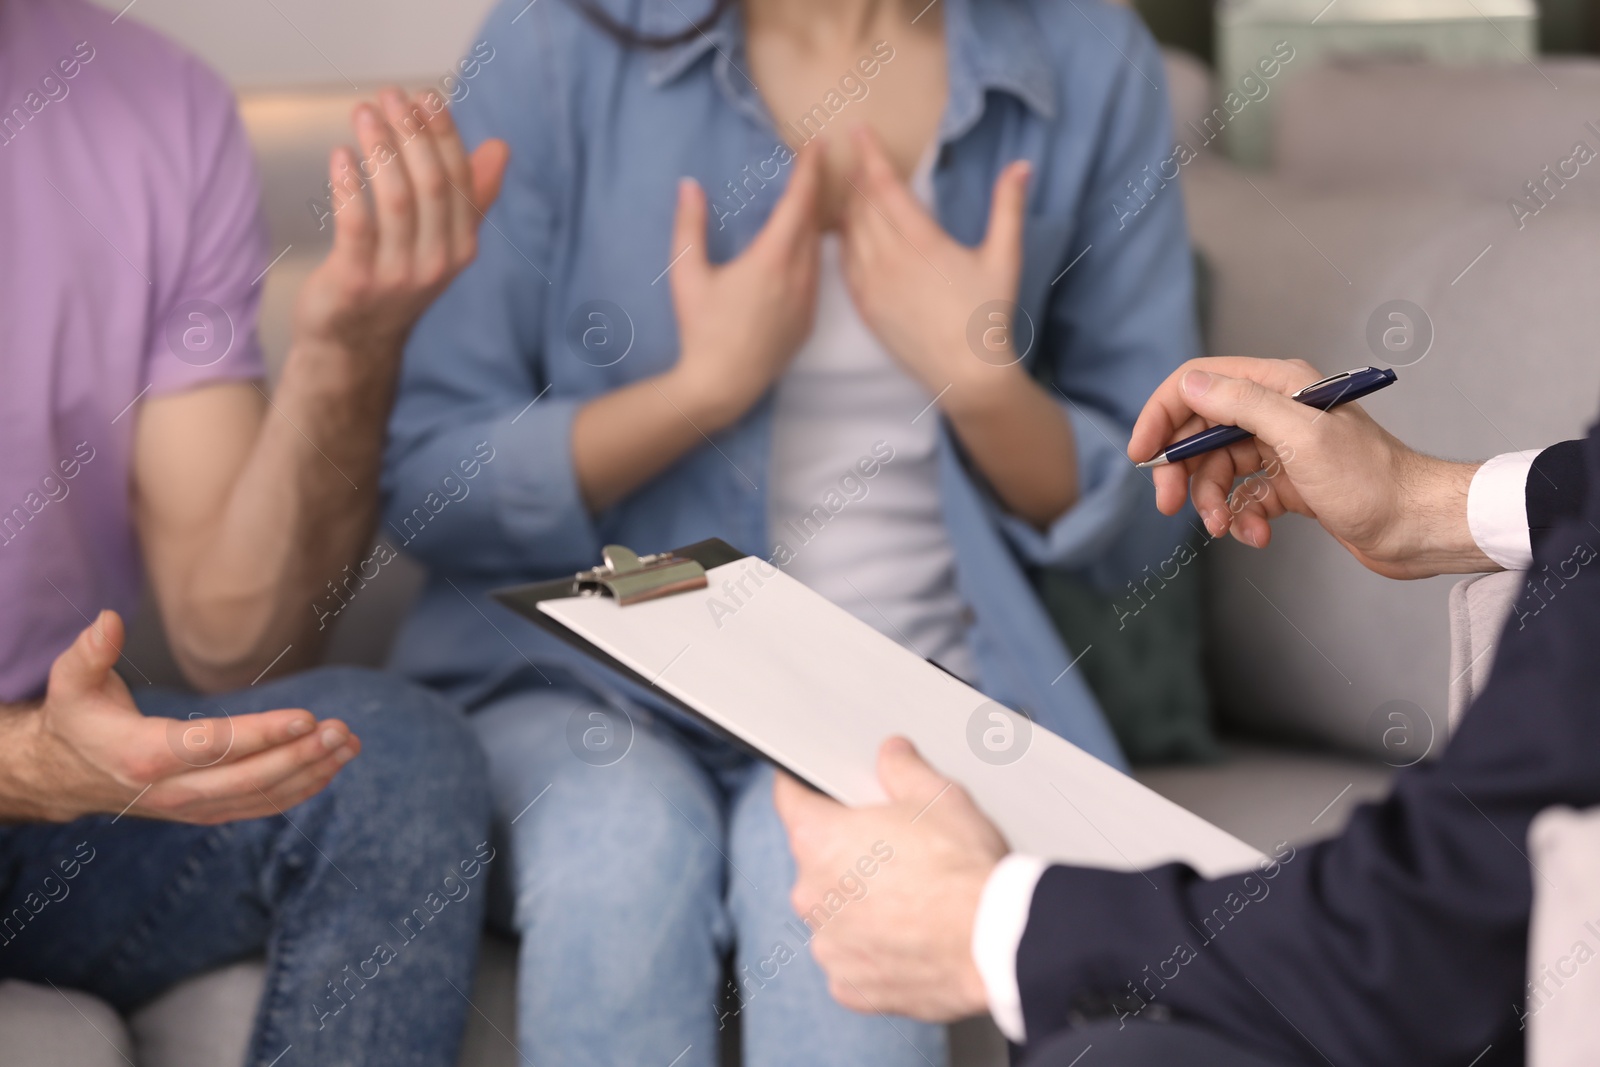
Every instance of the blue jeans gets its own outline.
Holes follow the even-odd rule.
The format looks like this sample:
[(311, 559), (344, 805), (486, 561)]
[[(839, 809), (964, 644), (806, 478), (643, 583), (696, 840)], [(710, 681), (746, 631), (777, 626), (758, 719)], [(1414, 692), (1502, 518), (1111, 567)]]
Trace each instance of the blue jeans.
[[(489, 755), (497, 847), (503, 840), (508, 859), (497, 870), (491, 918), (521, 936), (518, 985), (520, 1052), (541, 1067), (611, 1067), (623, 1063), (715, 1067), (721, 1030), (738, 1020), (746, 1064), (756, 1067), (827, 1064), (831, 1067), (944, 1067), (945, 1029), (889, 1016), (857, 1015), (834, 1002), (808, 949), (812, 930), (789, 905), (795, 867), (771, 800), (772, 770), (697, 732), (630, 704), (607, 705), (578, 690), (540, 687), (497, 700), (468, 717)], [(724, 978), (724, 959), (732, 948), (732, 978)], [(811, 912), (820, 927), (828, 912)]]
[(454, 1063), (466, 1015), (488, 882), (487, 805), (481, 752), (457, 711), (441, 699), (390, 675), (336, 668), (214, 698), (146, 690), (135, 696), (145, 714), (181, 717), (296, 707), (346, 721), (362, 740), (363, 750), (323, 792), (279, 816), (206, 827), (120, 816), (0, 828), (0, 977), (86, 990), (123, 1010), (134, 1009), (185, 977), (265, 951), (269, 968), (246, 1062), (249, 1067), (343, 1067), (360, 1064), (448, 1067)]

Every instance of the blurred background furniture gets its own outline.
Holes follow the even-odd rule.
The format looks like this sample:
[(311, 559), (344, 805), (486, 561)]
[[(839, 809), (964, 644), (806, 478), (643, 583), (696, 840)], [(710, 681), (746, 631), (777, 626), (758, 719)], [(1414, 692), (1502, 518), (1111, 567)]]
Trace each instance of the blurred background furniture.
[[(1157, 37), (1164, 45), (1181, 50), (1209, 62), (1214, 61), (1215, 11), (1219, 0), (1133, 0), (1133, 6), (1138, 9)], [(1572, 53), (1595, 53), (1600, 50), (1600, 7), (1591, 0), (1536, 0), (1538, 15), (1538, 51), (1545, 54)], [(1318, 0), (1317, 9), (1327, 4), (1327, 0)]]
[(1266, 165), (1271, 155), (1272, 114), (1282, 98), (1281, 89), (1327, 58), (1373, 57), (1471, 65), (1527, 62), (1537, 51), (1537, 10), (1531, 0), (1234, 0), (1219, 0), (1216, 12), (1217, 78), (1221, 92), (1238, 91), (1247, 96), (1253, 91), (1246, 78), (1260, 80), (1255, 68), (1261, 57), (1271, 55), (1279, 42), (1292, 41), (1295, 57), (1279, 81), (1280, 94), (1263, 96), (1258, 105), (1243, 109), (1227, 129), (1227, 149), (1234, 160), (1251, 167)]
[[(1464, 459), (1541, 445), (1581, 432), (1600, 392), (1600, 360), (1594, 359), (1595, 280), (1600, 274), (1600, 169), (1566, 181), (1520, 229), (1507, 205), (1582, 140), (1600, 150), (1600, 138), (1582, 124), (1600, 113), (1600, 62), (1534, 57), (1535, 62), (1464, 68), (1388, 60), (1316, 65), (1280, 87), (1269, 168), (1247, 173), (1206, 147), (1180, 176), (1195, 241), (1207, 267), (1208, 348), (1211, 352), (1304, 358), (1329, 371), (1383, 361), (1366, 339), (1373, 314), (1392, 300), (1408, 300), (1424, 312), (1430, 341), (1406, 354), (1401, 385), (1366, 402), (1377, 418), (1416, 447)], [(1217, 723), (1228, 755), (1211, 764), (1137, 768), (1140, 780), (1257, 846), (1314, 840), (1337, 832), (1356, 803), (1382, 795), (1394, 768), (1438, 747), (1449, 728), (1445, 697), (1478, 675), (1451, 668), (1450, 578), (1396, 584), (1369, 574), (1308, 524), (1285, 522), (1264, 554), (1225, 541), (1201, 548)], [(25, 1067), (138, 1063), (143, 1067), (209, 1067), (234, 1061), (249, 1028), (260, 980), (259, 964), (247, 962), (187, 982), (126, 1021), (92, 998), (12, 983), (0, 984), (0, 1027), (7, 1063)], [(246, 92), (240, 102), (261, 161), (275, 262), (264, 283), (262, 336), (275, 366), (284, 353), (292, 294), (327, 246), (310, 203), (321, 196), (328, 146), (346, 139), (352, 91)], [(416, 566), (401, 560), (339, 617), (329, 656), (333, 662), (378, 664), (421, 578)], [(518, 1063), (512, 1005), (513, 945), (487, 938), (462, 1063), (474, 1067)], [(1168, 59), (1177, 140), (1217, 104), (1216, 81), (1196, 57), (1173, 51)], [(177, 683), (155, 619), (136, 620), (128, 655), (153, 679)], [(1003, 1048), (986, 1020), (957, 1027), (957, 1067), (1003, 1064)], [(1180, 11), (1166, 25), (1188, 25)]]

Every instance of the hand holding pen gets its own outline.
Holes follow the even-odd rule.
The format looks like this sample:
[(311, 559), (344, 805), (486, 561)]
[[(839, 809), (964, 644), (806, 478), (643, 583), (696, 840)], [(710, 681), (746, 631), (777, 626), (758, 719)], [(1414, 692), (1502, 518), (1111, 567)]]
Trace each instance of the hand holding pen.
[(1216, 356), (1186, 362), (1155, 391), (1137, 421), (1129, 445), (1129, 458), (1142, 462), (1173, 451), (1181, 440), (1214, 426), (1238, 427), (1245, 435), (1222, 447), (1152, 467), (1160, 511), (1175, 515), (1190, 496), (1209, 533), (1216, 538), (1230, 532), (1242, 543), (1260, 548), (1270, 543), (1272, 522), (1290, 511), (1316, 519), (1369, 569), (1395, 578), (1469, 569), (1481, 558), (1466, 526), (1465, 498), (1476, 465), (1450, 463), (1415, 453), (1373, 421), (1357, 403), (1343, 402), (1324, 411), (1292, 398), (1293, 394), (1325, 381), (1321, 372), (1303, 362)]
[[(1289, 399), (1324, 412), (1382, 389), (1395, 382), (1398, 378), (1393, 370), (1365, 367), (1331, 375), (1289, 394)], [(1251, 430), (1231, 425), (1217, 425), (1192, 434), (1169, 446), (1154, 458), (1135, 464), (1141, 468), (1155, 467), (1198, 457), (1253, 437)]]

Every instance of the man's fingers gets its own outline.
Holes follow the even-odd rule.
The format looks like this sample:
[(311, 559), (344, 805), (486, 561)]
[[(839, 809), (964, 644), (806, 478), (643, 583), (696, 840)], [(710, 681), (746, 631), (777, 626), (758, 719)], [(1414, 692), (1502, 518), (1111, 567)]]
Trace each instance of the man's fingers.
[(473, 216), (473, 225), (478, 223), (478, 213), (486, 214), (488, 210), (498, 198), (510, 157), (510, 147), (503, 139), (491, 138), (481, 143), (470, 155), (472, 199), (477, 212)]
[(370, 183), (377, 216), (376, 258), (379, 271), (390, 277), (402, 276), (407, 270), (416, 230), (416, 197), (405, 169), (398, 161), (394, 131), (373, 104), (363, 102), (356, 107), (355, 124), (367, 170), (372, 172)]
[[(313, 714), (303, 709), (282, 709), (236, 716), (229, 715), (219, 707), (223, 714), (212, 717), (166, 720), (167, 743), (185, 768), (203, 768), (226, 762), (236, 762), (264, 751), (289, 744), (312, 733), (318, 725)], [(324, 730), (344, 730), (342, 724), (332, 721), (324, 725)]]
[(1187, 466), (1183, 464), (1174, 464), (1155, 468), (1151, 472), (1156, 492), (1156, 501), (1159, 512), (1169, 516), (1178, 514), (1189, 495), (1189, 480)]
[(447, 102), (440, 94), (432, 90), (415, 95), (413, 102), (427, 117), (427, 123), (436, 140), (436, 147), (450, 180), (464, 192), (468, 191), (471, 178), (471, 171), (458, 128), (455, 124)]
[(1238, 515), (1253, 506), (1267, 520), (1276, 519), (1291, 509), (1284, 495), (1284, 490), (1292, 491), (1292, 484), (1286, 479), (1276, 480), (1264, 471), (1256, 471), (1234, 488), (1230, 496), (1230, 508)]
[(479, 214), (475, 207), (474, 177), (472, 168), (445, 99), (434, 89), (414, 96), (412, 105), (424, 114), (449, 186), (450, 226), (452, 235), (451, 246), (464, 261), (475, 249), (475, 237), (479, 221)]
[(1239, 426), (1270, 445), (1292, 441), (1319, 413), (1282, 393), (1271, 390), (1249, 379), (1233, 378), (1212, 372), (1192, 370), (1180, 381), (1185, 402), (1197, 413), (1212, 423)]
[[(1176, 432), (1195, 412), (1204, 415), (1209, 422), (1243, 425), (1229, 417), (1215, 418), (1206, 411), (1219, 411), (1226, 402), (1227, 390), (1219, 390), (1212, 396), (1210, 375), (1253, 383), (1304, 411), (1305, 407), (1287, 399), (1289, 394), (1320, 379), (1319, 371), (1299, 360), (1256, 359), (1241, 357), (1208, 357), (1188, 361), (1171, 374), (1147, 401), (1136, 422), (1130, 438), (1128, 455), (1134, 460), (1143, 461), (1153, 457), (1183, 435)], [(1200, 400), (1198, 407), (1196, 398), (1210, 396), (1210, 401)], [(1191, 372), (1203, 372), (1198, 376), (1190, 379)]]
[(1032, 167), (1027, 161), (1017, 160), (1005, 167), (995, 182), (987, 230), (982, 249), (983, 253), (997, 269), (1018, 269), (1022, 259), (1023, 237), (1028, 185)]
[(1237, 472), (1234, 460), (1229, 450), (1223, 449), (1192, 460), (1194, 472), (1190, 480), (1190, 492), (1196, 509), (1211, 536), (1219, 537), (1226, 533), (1231, 523), (1232, 515), (1228, 505)]
[(1236, 488), (1230, 498), (1229, 506), (1234, 516), (1230, 531), (1236, 540), (1255, 548), (1266, 548), (1272, 536), (1272, 522), (1290, 510), (1281, 490), (1288, 483), (1275, 481), (1264, 474), (1257, 474), (1247, 479)]
[(383, 109), (398, 142), (399, 159), (389, 165), (405, 171), (414, 195), (415, 238), (410, 253), (412, 265), (422, 276), (443, 275), (453, 263), (452, 191), (445, 167), (428, 124), (428, 113), (395, 88), (389, 88), (379, 94)]
[(1235, 516), (1230, 528), (1233, 537), (1242, 543), (1258, 549), (1266, 548), (1271, 539), (1271, 523), (1260, 503), (1251, 501), (1246, 503)]
[(122, 618), (114, 611), (104, 609), (53, 662), (48, 684), (50, 694), (71, 697), (95, 691), (101, 687), (119, 657), (124, 637)]
[(148, 808), (180, 816), (212, 809), (241, 807), (253, 811), (258, 800), (271, 799), (275, 791), (290, 782), (286, 796), (316, 777), (328, 775), (359, 753), (359, 741), (343, 728), (327, 731), (235, 761), (188, 771), (164, 779), (150, 792)]
[(880, 782), (892, 800), (924, 804), (930, 802), (951, 784), (925, 762), (910, 741), (902, 737), (894, 737), (884, 742), (879, 752), (877, 769)]
[[(1194, 467), (1194, 460), (1152, 468), (1151, 473), (1156, 492), (1157, 509), (1167, 515), (1176, 515), (1189, 498), (1189, 477)], [(1181, 439), (1205, 428), (1205, 421), (1198, 416), (1192, 415), (1172, 435), (1173, 439)]]
[(144, 795), (132, 810), (136, 814), (198, 824), (212, 825), (283, 814), (318, 793), (328, 785), (344, 765), (329, 757), (268, 792), (256, 790), (219, 799), (199, 798), (185, 787), (161, 783)]
[[(1260, 454), (1257, 442), (1251, 439), (1203, 455), (1184, 462), (1181, 466), (1190, 472), (1190, 491), (1197, 510), (1204, 518), (1219, 510), (1230, 516), (1229, 500), (1238, 479), (1254, 474), (1260, 467)], [(1219, 537), (1226, 529), (1225, 517), (1222, 526), (1214, 528), (1207, 522), (1214, 535)]]
[(352, 736), (343, 747), (325, 754), (321, 759), (303, 765), (271, 784), (261, 786), (223, 803), (230, 819), (268, 816), (286, 812), (324, 789), (342, 769), (360, 753), (360, 740)]
[(783, 771), (779, 771), (775, 776), (773, 791), (775, 808), (792, 839), (799, 827), (812, 825), (817, 819), (828, 817), (842, 809), (842, 805), (802, 783)]
[(830, 994), (840, 1006), (863, 1015), (877, 1014), (875, 1006), (864, 997), (854, 983), (846, 981), (842, 978), (830, 977), (828, 986)]
[(339, 749), (324, 754), (320, 759), (296, 766), (268, 783), (258, 785), (259, 792), (264, 794), (276, 805), (286, 808), (302, 799), (308, 790), (320, 790), (345, 766), (360, 754), (360, 741), (353, 737)]
[(372, 213), (364, 191), (355, 154), (345, 146), (340, 146), (331, 151), (329, 167), (331, 188), (330, 204), (334, 221), (334, 245), (333, 254), (343, 256), (364, 269), (369, 268), (375, 252), (377, 235)]
[(799, 812), (799, 801), (795, 793), (804, 787), (784, 771), (778, 770), (774, 776), (773, 791), (774, 806), (781, 820), (787, 828), (791, 826), (793, 819)]

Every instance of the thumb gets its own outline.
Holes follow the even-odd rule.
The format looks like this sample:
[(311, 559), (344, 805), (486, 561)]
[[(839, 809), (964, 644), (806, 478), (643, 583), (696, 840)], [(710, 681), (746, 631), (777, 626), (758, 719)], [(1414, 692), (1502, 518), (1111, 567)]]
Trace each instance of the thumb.
[(685, 281), (697, 280), (710, 269), (705, 244), (707, 208), (705, 193), (694, 179), (686, 177), (679, 181), (670, 256), (680, 257), (671, 271), (675, 286), (680, 278)]
[(486, 213), (499, 194), (510, 156), (509, 146), (504, 140), (493, 138), (484, 141), (472, 152), (469, 161), (472, 178), (472, 201), (479, 212)]
[(124, 638), (124, 627), (119, 615), (115, 611), (104, 610), (52, 664), (47, 691), (51, 697), (76, 697), (99, 690), (119, 657)]
[(1280, 392), (1274, 391), (1248, 379), (1234, 378), (1203, 370), (1190, 370), (1181, 378), (1180, 387), (1184, 402), (1197, 414), (1214, 423), (1240, 426), (1272, 446), (1291, 441), (1320, 413)]
[(1004, 168), (995, 183), (987, 231), (983, 245), (983, 253), (995, 265), (1017, 270), (1021, 260), (1027, 190), (1031, 173), (1031, 163), (1019, 159)]
[(843, 807), (837, 801), (816, 791), (785, 772), (779, 771), (775, 776), (773, 790), (774, 807), (791, 838), (802, 824), (808, 824)]
[(880, 749), (878, 760), (878, 777), (885, 791), (893, 801), (911, 801), (921, 804), (929, 802), (949, 786), (949, 782), (924, 761), (910, 741), (902, 737), (892, 737)]

